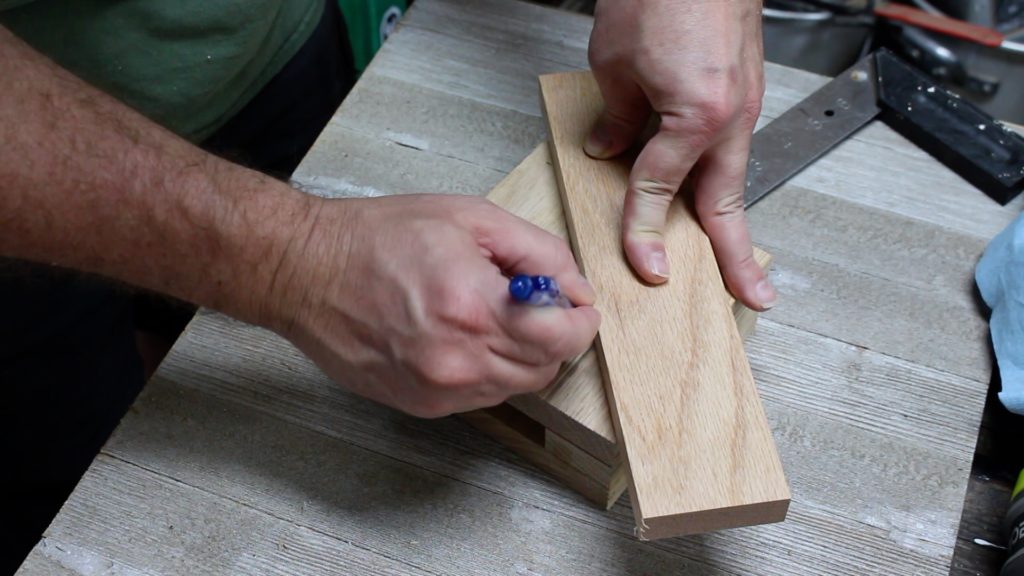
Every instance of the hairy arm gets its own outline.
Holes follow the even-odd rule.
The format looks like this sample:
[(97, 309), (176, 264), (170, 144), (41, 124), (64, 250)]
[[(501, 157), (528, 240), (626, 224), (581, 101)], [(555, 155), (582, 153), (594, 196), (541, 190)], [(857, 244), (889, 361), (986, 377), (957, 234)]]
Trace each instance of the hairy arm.
[[(595, 297), (563, 241), (479, 198), (437, 195), (396, 196), (380, 199), (326, 200), (302, 194), (279, 182), (206, 154), (54, 65), (0, 27), (0, 77), (8, 82), (0, 97), (0, 256), (51, 263), (103, 275), (210, 307), (275, 330), (289, 338), (330, 376), (352, 391), (413, 414), (432, 417), (501, 403), (509, 396), (541, 388), (556, 374), (560, 363), (586, 350), (595, 336), (600, 317), (592, 305)], [(509, 304), (507, 273), (554, 275), (578, 308), (531, 310)]]
[(0, 99), (0, 252), (2, 256), (48, 263), (95, 273), (228, 312), (250, 321), (271, 325), (284, 321), (262, 305), (276, 291), (283, 297), (290, 292), (274, 280), (292, 241), (309, 235), (302, 227), (314, 205), (309, 198), (280, 182), (207, 154), (46, 59), (0, 26), (0, 77), (6, 80)]

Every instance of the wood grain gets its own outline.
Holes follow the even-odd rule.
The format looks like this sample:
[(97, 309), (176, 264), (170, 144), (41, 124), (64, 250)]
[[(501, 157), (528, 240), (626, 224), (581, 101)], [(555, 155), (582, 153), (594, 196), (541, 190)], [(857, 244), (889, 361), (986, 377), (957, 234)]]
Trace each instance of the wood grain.
[(507, 404), (460, 414), (462, 419), (508, 448), (521, 457), (602, 508), (611, 508), (625, 489), (625, 469), (619, 470), (618, 478), (614, 478), (615, 469), (602, 463), (603, 469), (591, 466), (589, 461), (585, 460), (586, 454), (568, 443), (562, 444), (553, 443), (557, 448), (549, 449), (549, 440), (546, 435), (546, 430), (539, 424)]
[(624, 161), (597, 161), (586, 156), (581, 145), (603, 106), (596, 83), (587, 71), (541, 76), (541, 91), (568, 228), (579, 266), (596, 288), (604, 318), (596, 343), (619, 444), (629, 469), (630, 491), (639, 538), (652, 539), (783, 520), (789, 505), (789, 491), (725, 292), (710, 243), (694, 217), (677, 200), (669, 214), (666, 236), (667, 251), (676, 262), (674, 279), (654, 288), (638, 281), (623, 258), (620, 237), (622, 195), (627, 186), (629, 167)]
[[(608, 464), (618, 465), (621, 461), (595, 350), (591, 349), (580, 358), (566, 367), (552, 383), (540, 392), (510, 398), (509, 403), (589, 454)], [(487, 198), (507, 210), (568, 241), (565, 218), (547, 143), (539, 145), (488, 194)], [(740, 333), (743, 338), (753, 332), (758, 314), (727, 294)], [(767, 270), (771, 262), (771, 255), (754, 246), (754, 256), (761, 267)]]
[[(592, 347), (585, 354), (566, 365), (553, 382), (542, 391), (511, 398), (506, 406), (463, 414), (465, 420), (509, 448), (514, 452), (602, 507), (611, 507), (626, 489), (626, 470), (617, 446), (596, 352)], [(541, 143), (487, 195), (488, 199), (507, 210), (568, 241), (563, 209), (547, 143)], [(739, 331), (744, 338), (753, 331), (758, 315), (729, 296)], [(755, 247), (755, 257), (764, 269), (770, 262), (770, 255)], [(543, 443), (534, 437), (531, 428), (544, 433)]]

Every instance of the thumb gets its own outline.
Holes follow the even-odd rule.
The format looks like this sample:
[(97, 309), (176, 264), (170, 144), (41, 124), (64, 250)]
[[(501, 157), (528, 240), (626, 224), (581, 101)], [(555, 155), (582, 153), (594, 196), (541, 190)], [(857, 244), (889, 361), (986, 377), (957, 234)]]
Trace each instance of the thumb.
[(568, 244), (560, 238), (494, 205), (490, 205), (491, 211), (481, 217), (473, 229), (478, 243), (486, 252), (491, 261), (507, 274), (547, 275), (555, 278), (564, 294), (577, 306), (588, 306), (594, 303), (596, 295), (591, 285), (581, 274)]
[(651, 108), (647, 98), (639, 86), (630, 81), (623, 82), (621, 78), (608, 78), (595, 70), (595, 76), (605, 102), (605, 108), (592, 129), (584, 145), (584, 151), (593, 158), (604, 159), (613, 157), (628, 149), (644, 130), (651, 113)]

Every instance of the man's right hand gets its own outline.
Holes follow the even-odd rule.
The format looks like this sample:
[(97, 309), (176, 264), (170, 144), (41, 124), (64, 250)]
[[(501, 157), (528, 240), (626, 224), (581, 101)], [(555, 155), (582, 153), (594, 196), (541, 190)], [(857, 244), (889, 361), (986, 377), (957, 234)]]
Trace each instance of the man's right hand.
[[(541, 388), (556, 374), (559, 363), (587, 349), (600, 322), (592, 291), (579, 274), (566, 243), (479, 198), (429, 195), (367, 200), (326, 200), (302, 194), (283, 183), (205, 153), (51, 63), (0, 26), (0, 77), (16, 79), (0, 93), (0, 255), (82, 270), (183, 299), (277, 330), (292, 340), (336, 381), (357, 393), (420, 416), (435, 416), (496, 404), (511, 395)], [(511, 305), (504, 274), (542, 274), (555, 276), (577, 309), (538, 309)]]
[[(289, 338), (333, 379), (351, 391), (420, 417), (434, 417), (498, 404), (512, 395), (538, 390), (551, 381), (561, 363), (585, 351), (596, 335), (601, 316), (592, 306), (596, 295), (578, 269), (566, 242), (480, 198), (443, 195), (414, 195), (362, 200), (311, 200), (313, 206), (298, 238), (287, 252), (268, 296), (273, 310), (267, 323)], [(536, 308), (513, 304), (508, 293), (508, 275), (520, 273), (551, 275), (577, 308)]]

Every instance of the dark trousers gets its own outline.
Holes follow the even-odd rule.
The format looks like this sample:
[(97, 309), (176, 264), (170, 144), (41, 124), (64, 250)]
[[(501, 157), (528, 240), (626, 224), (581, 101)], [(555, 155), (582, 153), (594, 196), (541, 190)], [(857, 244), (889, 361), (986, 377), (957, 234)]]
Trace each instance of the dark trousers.
[[(174, 335), (193, 313), (189, 306), (83, 274), (26, 263), (0, 260), (0, 394), (0, 454), (4, 463), (4, 481), (0, 483), (0, 514), (8, 530), (0, 542), (0, 574), (13, 574), (48, 525), (143, 386), (143, 370), (134, 339), (138, 327)], [(326, 0), (323, 18), (308, 42), (248, 105), (202, 145), (207, 150), (283, 179), (293, 172), (354, 82), (355, 74), (345, 26), (335, 0)]]

